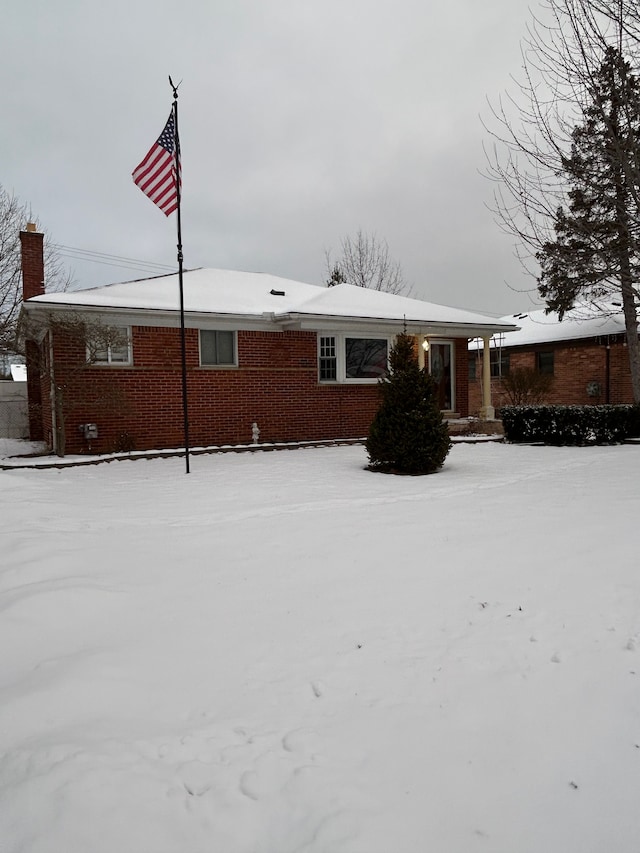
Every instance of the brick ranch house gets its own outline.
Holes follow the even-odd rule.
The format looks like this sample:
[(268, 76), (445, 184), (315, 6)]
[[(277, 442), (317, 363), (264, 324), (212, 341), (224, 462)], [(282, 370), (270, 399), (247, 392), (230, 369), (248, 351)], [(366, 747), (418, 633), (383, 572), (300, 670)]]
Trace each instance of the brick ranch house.
[[(501, 318), (518, 324), (519, 330), (497, 335), (489, 343), (492, 400), (497, 408), (510, 402), (502, 386), (502, 377), (515, 368), (531, 368), (553, 377), (551, 388), (544, 403), (561, 405), (585, 405), (633, 403), (633, 397), (623, 314), (619, 305), (602, 303), (598, 309), (591, 305), (578, 305), (560, 322), (556, 313), (546, 315), (543, 309)], [(469, 408), (471, 413), (481, 411), (483, 396), (479, 374), (484, 355), (483, 340), (473, 340), (469, 346)]]
[[(200, 269), (184, 272), (184, 292), (189, 434), (191, 447), (252, 443), (252, 424), (258, 424), (260, 442), (287, 442), (359, 438), (365, 436), (378, 404), (377, 379), (386, 372), (389, 349), (396, 335), (404, 329), (415, 338), (420, 359), (438, 379), (441, 408), (446, 415), (468, 416), (467, 348), (469, 339), (478, 336), (485, 340), (516, 326), (482, 315), (344, 284), (329, 288), (288, 280), (261, 273)], [(31, 439), (46, 441), (53, 451), (74, 454), (181, 447), (183, 432), (178, 275), (171, 275), (65, 293), (45, 293), (41, 235), (29, 226), (21, 234), (23, 252), (24, 322), (28, 344), (28, 379)], [(101, 337), (100, 328), (118, 329), (120, 334), (113, 342)], [(97, 344), (77, 332), (88, 328), (101, 339)], [(489, 396), (483, 415), (494, 418)]]

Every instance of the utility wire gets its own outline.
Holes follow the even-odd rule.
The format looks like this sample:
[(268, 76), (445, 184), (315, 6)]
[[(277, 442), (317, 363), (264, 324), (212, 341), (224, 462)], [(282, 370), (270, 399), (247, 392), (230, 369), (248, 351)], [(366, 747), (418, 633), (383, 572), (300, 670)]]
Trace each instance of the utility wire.
[[(59, 256), (77, 260), (87, 261), (93, 263), (105, 265), (144, 272), (157, 273), (160, 267), (143, 266), (130, 263), (120, 263), (98, 260), (100, 259), (83, 257), (63, 252), (58, 252)], [(163, 272), (176, 272), (172, 267), (167, 267), (160, 270)]]
[(59, 252), (59, 256), (76, 260), (86, 261), (88, 262), (138, 271), (158, 274), (163, 272), (172, 274), (176, 270), (172, 267), (159, 267), (145, 266), (128, 263), (121, 263), (104, 261), (94, 258), (90, 258), (74, 255), (69, 253)]
[(60, 255), (74, 259), (79, 260), (122, 268), (135, 269), (145, 271), (162, 271), (175, 272), (175, 267), (170, 265), (121, 256), (57, 244), (52, 245), (57, 250)]

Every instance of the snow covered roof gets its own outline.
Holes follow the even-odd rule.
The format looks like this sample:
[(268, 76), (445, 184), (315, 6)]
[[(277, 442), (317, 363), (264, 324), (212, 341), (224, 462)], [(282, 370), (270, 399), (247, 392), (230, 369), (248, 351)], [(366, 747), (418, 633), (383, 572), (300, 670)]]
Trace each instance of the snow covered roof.
[[(436, 324), (464, 329), (470, 336), (485, 331), (492, 333), (516, 327), (512, 320), (502, 320), (468, 311), (344, 284), (329, 288), (282, 278), (268, 274), (214, 269), (196, 269), (183, 274), (185, 313), (254, 318), (268, 318), (274, 323), (290, 325), (316, 319), (366, 320), (413, 324)], [(178, 274), (114, 284), (72, 292), (42, 294), (27, 301), (27, 309), (41, 305), (49, 308), (80, 309), (89, 308), (173, 312), (178, 310), (179, 291)]]
[[(501, 317), (502, 322), (516, 323), (520, 328), (516, 331), (509, 331), (499, 335), (492, 343), (497, 346), (515, 347), (620, 334), (625, 332), (624, 317), (619, 303), (582, 303), (565, 314), (561, 322), (556, 311), (546, 315), (543, 309)], [(482, 341), (475, 341), (470, 344), (470, 349), (482, 348)]]

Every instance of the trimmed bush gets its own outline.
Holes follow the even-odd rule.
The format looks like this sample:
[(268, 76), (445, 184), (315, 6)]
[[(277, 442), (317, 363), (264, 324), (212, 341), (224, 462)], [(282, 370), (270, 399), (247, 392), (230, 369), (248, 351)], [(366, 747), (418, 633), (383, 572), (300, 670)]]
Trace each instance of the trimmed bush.
[(501, 416), (506, 440), (513, 442), (537, 442), (556, 446), (617, 444), (628, 438), (640, 436), (640, 407), (631, 405), (602, 405), (597, 406), (506, 406), (501, 408)]
[(391, 376), (380, 381), (381, 405), (371, 424), (366, 444), (371, 470), (392, 473), (419, 475), (433, 473), (442, 467), (451, 446), (447, 425), (444, 421), (437, 401), (436, 384), (432, 377), (418, 365), (413, 348), (413, 339), (405, 334), (398, 336), (390, 354)]

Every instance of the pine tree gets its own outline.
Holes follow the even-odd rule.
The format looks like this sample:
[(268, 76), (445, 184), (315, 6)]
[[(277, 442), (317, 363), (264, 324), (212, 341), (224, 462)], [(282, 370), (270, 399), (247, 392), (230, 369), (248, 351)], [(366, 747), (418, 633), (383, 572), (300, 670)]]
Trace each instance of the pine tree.
[(547, 312), (557, 311), (560, 318), (581, 298), (594, 299), (611, 298), (612, 291), (622, 301), (635, 402), (640, 402), (640, 353), (636, 318), (637, 288), (640, 275), (640, 81), (617, 49), (609, 47), (590, 92), (590, 101), (584, 112), (584, 122), (573, 130), (570, 156), (563, 158), (562, 169), (569, 185), (567, 208), (559, 207), (555, 224), (555, 240), (545, 243), (536, 256), (542, 268), (537, 287), (547, 304)]
[(390, 376), (380, 381), (381, 405), (372, 422), (366, 444), (371, 470), (389, 473), (414, 474), (430, 474), (441, 468), (450, 449), (451, 444), (447, 428), (438, 405), (435, 382), (425, 369), (419, 368), (413, 347), (413, 339), (405, 334), (400, 334), (390, 352)]
[(335, 263), (332, 269), (331, 269), (329, 278), (326, 283), (328, 287), (332, 287), (344, 283), (346, 283), (347, 279), (343, 272), (338, 263)]

